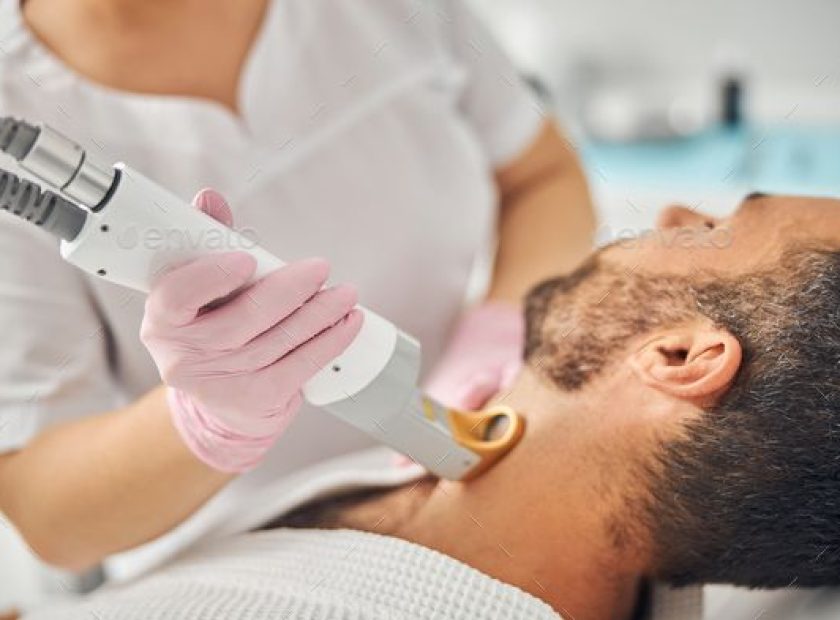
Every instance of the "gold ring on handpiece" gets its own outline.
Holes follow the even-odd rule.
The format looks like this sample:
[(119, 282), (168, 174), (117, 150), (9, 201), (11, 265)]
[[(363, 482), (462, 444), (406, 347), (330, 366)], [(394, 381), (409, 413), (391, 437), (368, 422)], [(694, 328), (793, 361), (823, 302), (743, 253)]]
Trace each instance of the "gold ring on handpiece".
[(455, 441), (480, 457), (480, 462), (461, 479), (469, 480), (477, 477), (489, 469), (504, 457), (518, 444), (524, 433), (525, 427), (525, 418), (508, 406), (499, 404), (477, 412), (453, 410), (448, 411), (449, 423)]

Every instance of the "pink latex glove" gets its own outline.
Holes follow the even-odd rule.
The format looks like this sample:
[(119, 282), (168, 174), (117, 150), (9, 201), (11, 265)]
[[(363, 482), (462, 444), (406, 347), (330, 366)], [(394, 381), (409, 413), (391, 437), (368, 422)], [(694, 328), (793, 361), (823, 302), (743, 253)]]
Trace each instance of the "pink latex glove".
[[(254, 468), (287, 427), (302, 403), (301, 387), (324, 366), (346, 349), (361, 328), (362, 314), (353, 308), (357, 298), (353, 287), (341, 286), (321, 290), (328, 276), (329, 265), (320, 258), (288, 264), (226, 300), (250, 279), (256, 268), (255, 260), (246, 253), (234, 252), (203, 257), (167, 272), (153, 287), (146, 303), (140, 338), (150, 352), (168, 389), (167, 397), (175, 426), (190, 450), (205, 463), (220, 471), (236, 473)], [(195, 205), (225, 224), (231, 225), (230, 211), (220, 194), (206, 190), (196, 197)], [(224, 303), (208, 309), (206, 304), (224, 298)]]
[(524, 321), (521, 310), (514, 305), (502, 302), (486, 302), (467, 312), (460, 322), (442, 359), (434, 369), (425, 385), (426, 393), (439, 402), (448, 406), (465, 410), (480, 410), (492, 396), (510, 386), (522, 365), (522, 350), (524, 342)]

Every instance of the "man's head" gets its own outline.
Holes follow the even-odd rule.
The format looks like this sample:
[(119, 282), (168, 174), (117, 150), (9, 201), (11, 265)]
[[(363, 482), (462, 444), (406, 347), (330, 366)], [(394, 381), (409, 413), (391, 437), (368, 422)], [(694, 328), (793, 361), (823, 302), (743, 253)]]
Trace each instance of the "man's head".
[(572, 275), (550, 280), (533, 289), (528, 300), (526, 358), (529, 372), (557, 388), (586, 412), (600, 412), (578, 423), (591, 440), (616, 456), (611, 462), (627, 488), (613, 532), (617, 543), (641, 532), (648, 544), (648, 570), (658, 577), (675, 583), (728, 582), (757, 587), (840, 584), (840, 201), (760, 196), (748, 198), (734, 215), (721, 221), (680, 207), (664, 212), (657, 231), (637, 240), (618, 243), (604, 249)]

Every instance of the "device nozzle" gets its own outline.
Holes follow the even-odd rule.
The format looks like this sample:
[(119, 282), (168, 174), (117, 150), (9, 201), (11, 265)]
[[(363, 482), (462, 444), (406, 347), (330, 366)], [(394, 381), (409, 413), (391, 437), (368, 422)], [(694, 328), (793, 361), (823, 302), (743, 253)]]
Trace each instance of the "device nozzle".
[(9, 172), (0, 169), (0, 210), (7, 211), (16, 216), (46, 230), (58, 237), (67, 241), (75, 239), (85, 224), (88, 214), (84, 209), (52, 192), (42, 190), (37, 184), (24, 180)]

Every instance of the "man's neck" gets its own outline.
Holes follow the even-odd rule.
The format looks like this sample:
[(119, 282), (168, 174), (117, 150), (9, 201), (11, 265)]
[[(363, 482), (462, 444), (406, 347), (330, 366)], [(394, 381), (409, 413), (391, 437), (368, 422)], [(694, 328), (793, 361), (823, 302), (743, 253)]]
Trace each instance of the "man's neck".
[[(640, 582), (636, 550), (615, 541), (628, 538), (617, 519), (621, 514), (621, 500), (605, 481), (587, 445), (573, 446), (541, 427), (540, 417), (528, 418), (529, 428), (523, 441), (504, 461), (478, 479), (467, 484), (441, 481), (422, 506), (395, 534), (399, 537), (435, 549), (544, 600), (567, 620), (599, 620), (629, 618), (636, 604)], [(533, 386), (525, 386), (528, 403), (539, 406), (532, 398)]]

